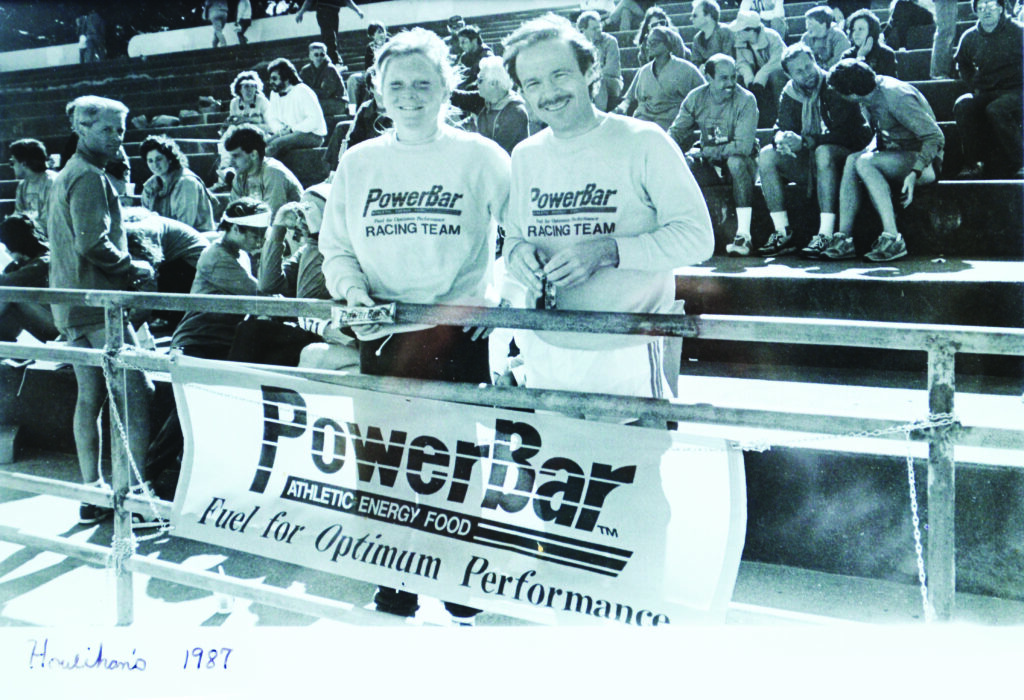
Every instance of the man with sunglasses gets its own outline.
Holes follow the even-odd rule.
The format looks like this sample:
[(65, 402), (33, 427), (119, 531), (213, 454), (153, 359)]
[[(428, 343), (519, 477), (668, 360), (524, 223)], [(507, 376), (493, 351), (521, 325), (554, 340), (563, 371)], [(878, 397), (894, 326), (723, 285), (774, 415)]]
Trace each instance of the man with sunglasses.
[(344, 64), (335, 64), (328, 55), (326, 45), (321, 42), (314, 42), (309, 45), (309, 56), (310, 62), (303, 66), (299, 72), (300, 77), (303, 83), (311, 88), (316, 95), (324, 115), (334, 115), (346, 113), (347, 97), (342, 76), (342, 72), (345, 68)]

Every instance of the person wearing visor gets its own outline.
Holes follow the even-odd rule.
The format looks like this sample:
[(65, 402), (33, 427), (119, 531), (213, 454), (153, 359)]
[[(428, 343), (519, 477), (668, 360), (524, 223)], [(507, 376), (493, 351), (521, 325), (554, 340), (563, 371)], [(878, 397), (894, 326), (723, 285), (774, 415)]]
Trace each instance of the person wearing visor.
[[(254, 270), (253, 257), (257, 256), (271, 221), (270, 207), (261, 201), (247, 197), (235, 200), (228, 204), (218, 226), (222, 236), (206, 249), (199, 259), (190, 294), (258, 295), (258, 285)], [(172, 351), (193, 357), (218, 360), (228, 359), (236, 328), (243, 318), (241, 314), (200, 311), (188, 311), (170, 340)], [(154, 492), (162, 499), (173, 500), (184, 446), (181, 427), (176, 410), (172, 410), (148, 447), (145, 471), (151, 481)]]

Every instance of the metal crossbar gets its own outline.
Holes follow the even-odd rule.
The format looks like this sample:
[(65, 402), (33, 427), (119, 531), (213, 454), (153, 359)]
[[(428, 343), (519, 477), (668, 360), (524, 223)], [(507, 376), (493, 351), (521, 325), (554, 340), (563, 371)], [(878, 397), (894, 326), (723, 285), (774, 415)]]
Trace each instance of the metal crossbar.
[[(278, 367), (276, 371), (362, 389), (442, 400), (579, 413), (628, 416), (860, 437), (927, 440), (929, 447), (929, 525), (928, 552), (930, 592), (937, 620), (952, 620), (955, 593), (954, 520), (955, 488), (953, 451), (955, 444), (1024, 450), (1024, 431), (960, 425), (954, 414), (955, 377), (954, 362), (956, 353), (1024, 356), (1024, 329), (814, 319), (550, 311), (397, 304), (396, 322), (689, 337), (722, 340), (847, 346), (926, 351), (928, 356), (929, 417), (911, 424), (880, 419), (738, 409), (619, 396), (499, 387), (482, 387), (383, 377), (346, 376), (324, 371)], [(168, 370), (171, 358), (125, 348), (120, 333), (125, 308), (209, 311), (291, 317), (330, 318), (334, 302), (272, 298), (33, 289), (0, 287), (0, 299), (105, 307), (107, 323), (107, 347), (103, 350), (25, 346), (0, 342), (0, 356), (47, 360), (100, 366), (111, 355), (119, 372), (129, 369)], [(132, 623), (131, 572), (136, 571), (204, 589), (232, 593), (292, 609), (319, 609), (324, 616), (337, 617), (346, 606), (319, 601), (285, 601), (291, 595), (248, 587), (208, 573), (187, 572), (171, 564), (149, 562), (129, 556), (118, 569), (118, 624)], [(114, 496), (94, 491), (84, 498), (79, 487), (48, 479), (0, 474), (0, 484), (105, 504), (112, 501), (116, 511), (115, 536), (130, 539), (129, 511), (142, 509), (139, 500), (126, 494), (127, 470), (119, 444), (114, 459)], [(100, 553), (58, 538), (37, 537), (0, 525), (0, 538), (92, 560)]]

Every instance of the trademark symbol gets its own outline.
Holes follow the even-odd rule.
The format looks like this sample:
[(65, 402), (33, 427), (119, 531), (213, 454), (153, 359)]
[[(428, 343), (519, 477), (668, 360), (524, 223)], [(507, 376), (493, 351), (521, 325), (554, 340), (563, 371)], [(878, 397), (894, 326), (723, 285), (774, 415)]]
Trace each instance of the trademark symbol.
[(617, 538), (618, 537), (618, 533), (616, 528), (612, 528), (606, 527), (602, 525), (597, 526), (599, 533), (604, 535)]

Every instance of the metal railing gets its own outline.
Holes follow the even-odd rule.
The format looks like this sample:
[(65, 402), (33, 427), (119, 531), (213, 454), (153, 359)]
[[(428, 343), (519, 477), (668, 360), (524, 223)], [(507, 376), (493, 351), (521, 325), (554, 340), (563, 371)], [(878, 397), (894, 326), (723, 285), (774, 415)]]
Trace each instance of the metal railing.
[[(822, 345), (923, 351), (927, 353), (929, 415), (913, 423), (869, 417), (846, 417), (693, 404), (678, 401), (495, 386), (475, 386), (278, 367), (275, 371), (361, 389), (439, 400), (597, 415), (626, 415), (650, 419), (835, 435), (867, 436), (903, 442), (908, 438), (928, 443), (928, 492), (929, 514), (927, 552), (930, 600), (938, 620), (952, 620), (955, 603), (955, 475), (954, 446), (963, 445), (1024, 451), (1024, 430), (962, 425), (954, 416), (956, 353), (1024, 356), (1024, 329), (767, 317), (576, 312), (398, 304), (395, 322), (464, 325), (522, 329), (637, 334), (736, 341)], [(256, 297), (0, 288), (0, 300), (98, 306), (106, 309), (107, 346), (101, 350), (0, 343), (0, 356), (106, 366), (108, 371), (169, 370), (171, 357), (124, 346), (122, 331), (126, 309), (167, 309), (329, 319), (335, 302)], [(27, 491), (57, 495), (115, 508), (114, 553), (118, 594), (118, 624), (131, 624), (133, 617), (131, 573), (137, 572), (220, 593), (247, 598), (297, 612), (324, 617), (381, 621), (385, 617), (336, 601), (288, 593), (263, 585), (236, 581), (210, 573), (186, 571), (179, 566), (131, 556), (131, 550), (117, 551), (131, 543), (130, 512), (141, 512), (147, 502), (129, 494), (125, 448), (114, 435), (112, 445), (113, 495), (65, 482), (0, 472), (0, 484)], [(66, 539), (36, 536), (0, 525), (0, 539), (94, 561), (111, 554), (106, 548), (69, 543)], [(161, 502), (156, 510), (166, 517), (171, 505)]]

